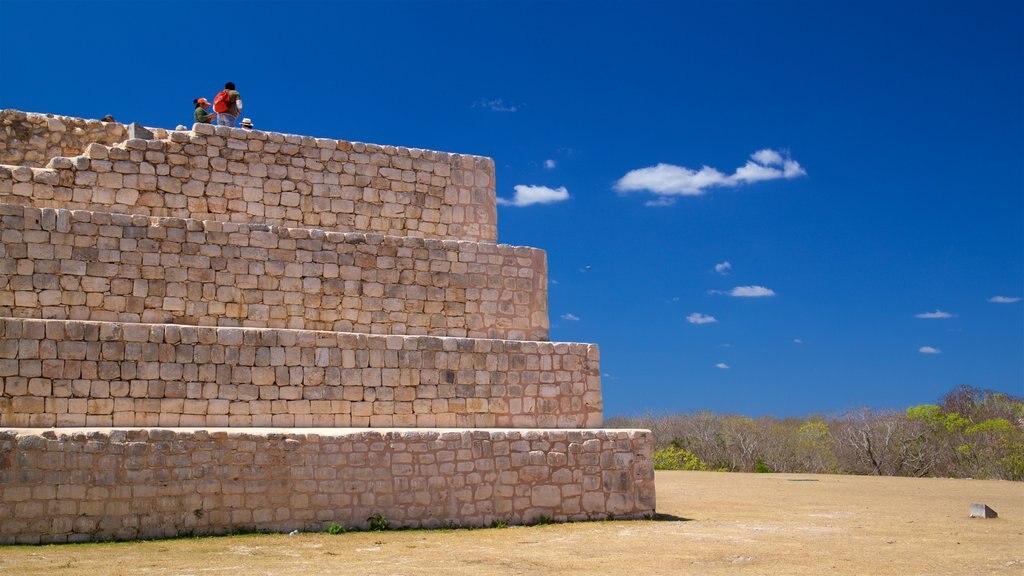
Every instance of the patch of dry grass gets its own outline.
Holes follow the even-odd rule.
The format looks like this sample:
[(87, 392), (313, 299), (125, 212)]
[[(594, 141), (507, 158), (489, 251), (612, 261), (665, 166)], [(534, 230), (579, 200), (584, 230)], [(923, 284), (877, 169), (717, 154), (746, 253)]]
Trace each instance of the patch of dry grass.
[[(650, 521), (602, 522), (476, 530), (357, 532), (343, 534), (253, 535), (125, 543), (0, 547), (0, 574), (35, 575), (306, 575), (310, 574), (419, 575), (615, 574), (630, 575), (685, 574), (800, 574), (837, 576), (859, 574), (1024, 574), (1024, 484), (995, 481), (694, 472), (657, 472), (658, 518)], [(968, 519), (970, 502), (984, 502), (1000, 513), (995, 520)]]

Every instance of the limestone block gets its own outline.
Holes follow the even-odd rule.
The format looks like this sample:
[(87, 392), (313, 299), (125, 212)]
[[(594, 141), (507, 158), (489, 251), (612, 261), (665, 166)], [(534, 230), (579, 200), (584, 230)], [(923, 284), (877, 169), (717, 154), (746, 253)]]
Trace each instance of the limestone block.
[(985, 504), (977, 503), (972, 503), (970, 506), (970, 518), (997, 518), (998, 514)]

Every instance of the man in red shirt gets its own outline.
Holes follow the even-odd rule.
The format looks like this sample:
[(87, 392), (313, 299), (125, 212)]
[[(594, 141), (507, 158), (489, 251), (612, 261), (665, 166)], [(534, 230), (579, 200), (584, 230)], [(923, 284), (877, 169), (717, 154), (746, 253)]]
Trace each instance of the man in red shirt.
[(234, 127), (238, 116), (242, 108), (242, 103), (239, 92), (235, 88), (234, 82), (226, 82), (224, 90), (217, 94), (214, 101), (214, 109), (217, 114), (217, 124), (220, 125)]

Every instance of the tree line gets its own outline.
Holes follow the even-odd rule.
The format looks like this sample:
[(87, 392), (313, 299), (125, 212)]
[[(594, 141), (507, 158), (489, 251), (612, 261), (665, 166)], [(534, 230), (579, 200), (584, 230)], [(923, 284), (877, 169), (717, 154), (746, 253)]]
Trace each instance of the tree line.
[(831, 417), (787, 418), (764, 417), (754, 418), (705, 411), (671, 415), (609, 418), (606, 426), (618, 428), (644, 428), (652, 430), (655, 439), (654, 468), (761, 472), (824, 473), (926, 477), (943, 477), (1024, 480), (1024, 398), (961, 385), (943, 396), (938, 403), (915, 406), (902, 411), (862, 409)]

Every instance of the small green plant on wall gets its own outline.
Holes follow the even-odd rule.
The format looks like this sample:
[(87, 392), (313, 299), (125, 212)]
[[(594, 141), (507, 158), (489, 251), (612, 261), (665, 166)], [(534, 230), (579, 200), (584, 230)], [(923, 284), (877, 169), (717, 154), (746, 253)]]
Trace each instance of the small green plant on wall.
[(379, 512), (376, 512), (367, 519), (371, 531), (384, 531), (388, 529), (389, 522), (385, 515)]

